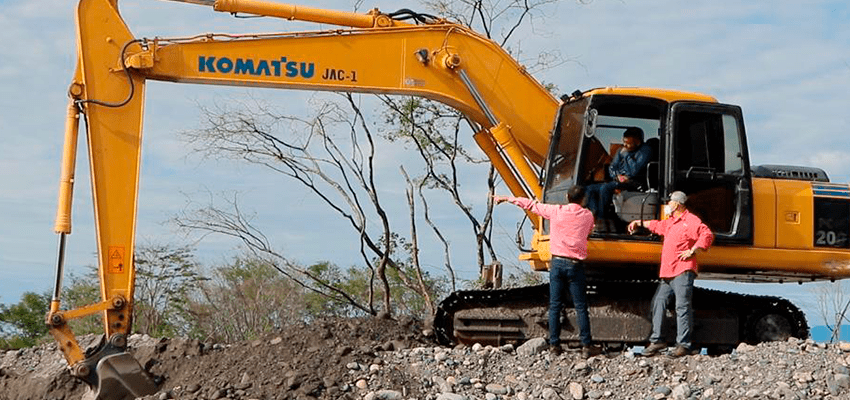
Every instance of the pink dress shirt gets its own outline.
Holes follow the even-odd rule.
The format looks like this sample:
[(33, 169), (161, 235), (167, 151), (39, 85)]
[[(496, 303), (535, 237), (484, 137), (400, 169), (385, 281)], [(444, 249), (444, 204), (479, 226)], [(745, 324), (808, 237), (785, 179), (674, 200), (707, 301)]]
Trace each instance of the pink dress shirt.
[(526, 198), (518, 197), (508, 197), (507, 201), (532, 212), (550, 221), (550, 251), (552, 255), (584, 260), (587, 256), (587, 239), (593, 229), (594, 218), (591, 212), (577, 204), (571, 203), (566, 205), (546, 204)]
[(663, 278), (673, 278), (688, 270), (699, 272), (695, 259), (692, 257), (686, 260), (679, 260), (679, 253), (695, 246), (705, 250), (711, 246), (713, 239), (713, 235), (709, 228), (695, 215), (686, 210), (682, 215), (659, 221), (655, 220), (649, 223), (649, 230), (664, 237), (662, 249), (661, 265), (659, 276)]

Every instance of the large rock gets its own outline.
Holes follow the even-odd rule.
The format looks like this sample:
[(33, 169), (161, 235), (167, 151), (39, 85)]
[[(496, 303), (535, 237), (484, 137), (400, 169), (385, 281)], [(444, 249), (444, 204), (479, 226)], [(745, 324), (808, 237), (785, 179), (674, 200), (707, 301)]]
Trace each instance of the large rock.
[(520, 345), (516, 350), (517, 355), (522, 356), (530, 356), (541, 353), (545, 349), (548, 347), (548, 343), (547, 343), (545, 338), (533, 338)]
[(570, 382), (569, 387), (569, 391), (572, 398), (572, 399), (576, 400), (580, 400), (584, 398), (584, 389), (582, 385), (576, 382)]

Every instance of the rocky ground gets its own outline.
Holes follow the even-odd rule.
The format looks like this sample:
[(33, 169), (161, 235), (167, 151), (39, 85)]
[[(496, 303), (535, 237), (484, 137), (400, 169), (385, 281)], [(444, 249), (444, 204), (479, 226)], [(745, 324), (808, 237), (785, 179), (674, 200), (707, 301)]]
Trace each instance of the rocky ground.
[[(518, 347), (459, 346), (452, 349), (435, 345), (420, 325), (412, 321), (361, 319), (320, 321), (253, 341), (234, 344), (218, 344), (178, 339), (157, 339), (136, 335), (129, 341), (138, 360), (163, 382), (161, 391), (145, 400), (172, 399), (338, 399), (397, 400), (602, 399), (850, 399), (850, 343), (827, 344), (795, 339), (752, 346), (742, 344), (731, 354), (719, 356), (694, 355), (676, 359), (661, 355), (649, 358), (634, 354), (633, 348), (605, 353), (583, 360), (577, 351), (567, 351), (558, 357), (546, 351), (543, 339), (534, 339)], [(90, 395), (86, 386), (72, 378), (53, 343), (35, 348), (0, 353), (0, 399), (81, 399)]]

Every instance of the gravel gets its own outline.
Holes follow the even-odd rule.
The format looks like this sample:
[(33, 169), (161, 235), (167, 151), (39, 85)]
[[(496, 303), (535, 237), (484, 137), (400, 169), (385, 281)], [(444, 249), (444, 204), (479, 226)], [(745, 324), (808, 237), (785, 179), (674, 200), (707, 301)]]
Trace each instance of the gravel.
[[(371, 319), (322, 321), (283, 331), (265, 338), (234, 344), (214, 344), (176, 338), (157, 339), (139, 335), (129, 338), (135, 357), (163, 382), (161, 391), (144, 399), (244, 399), (471, 400), (674, 399), (850, 399), (850, 343), (827, 344), (792, 338), (787, 341), (764, 343), (755, 346), (740, 344), (732, 353), (718, 356), (697, 355), (674, 358), (664, 355), (641, 357), (638, 348), (607, 352), (584, 360), (576, 348), (557, 356), (549, 353), (542, 338), (533, 339), (520, 346), (459, 346), (452, 348), (437, 346), (418, 323)], [(82, 399), (89, 389), (71, 377), (54, 343), (34, 348), (0, 353), (0, 399)]]

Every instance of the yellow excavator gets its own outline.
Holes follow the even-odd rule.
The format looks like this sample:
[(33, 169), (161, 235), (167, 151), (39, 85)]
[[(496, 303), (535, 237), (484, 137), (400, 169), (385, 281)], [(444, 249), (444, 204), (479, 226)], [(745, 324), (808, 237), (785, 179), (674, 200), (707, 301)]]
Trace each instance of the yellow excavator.
[[(90, 384), (99, 399), (128, 399), (154, 393), (158, 386), (127, 350), (127, 337), (131, 332), (135, 272), (133, 262), (145, 86), (147, 79), (186, 83), (410, 95), (436, 100), (460, 111), (474, 128), (474, 139), (494, 165), (512, 194), (562, 204), (568, 186), (606, 181), (605, 166), (620, 146), (624, 130), (639, 126), (653, 152), (638, 188), (617, 193), (610, 207), (611, 228), (591, 234), (587, 264), (593, 340), (611, 345), (644, 343), (649, 333), (649, 306), (660, 257), (661, 239), (651, 235), (627, 235), (623, 229), (628, 220), (666, 217), (659, 206), (676, 189), (689, 194), (688, 208), (703, 219), (715, 233), (715, 246), (699, 256), (700, 278), (750, 282), (803, 282), (850, 277), (850, 186), (830, 183), (823, 169), (775, 165), (751, 166), (741, 109), (703, 94), (645, 88), (597, 88), (555, 98), (498, 45), (460, 24), (407, 10), (386, 14), (375, 9), (365, 14), (324, 10), (257, 0), (177, 0), (211, 6), (217, 11), (330, 24), (341, 28), (321, 31), (254, 34), (206, 34), (176, 38), (135, 38), (121, 17), (116, 0), (79, 0), (76, 12), (77, 68), (70, 86), (56, 226), (59, 244), (55, 290), (46, 322), (75, 376)], [(434, 321), (438, 339), (446, 343), (516, 343), (546, 333), (546, 287), (454, 292), (441, 303)], [(737, 344), (809, 336), (803, 312), (785, 299), (697, 289), (694, 294), (695, 322), (693, 344), (719, 353)], [(66, 235), (71, 233), (71, 205), (80, 118), (85, 120), (96, 226), (101, 302), (78, 309), (62, 310), (60, 298)], [(520, 256), (536, 271), (546, 271), (550, 259), (547, 222), (528, 214), (534, 232), (530, 248)], [(67, 321), (102, 312), (105, 334), (99, 345), (83, 352)], [(573, 310), (567, 310), (563, 341), (577, 341)]]

